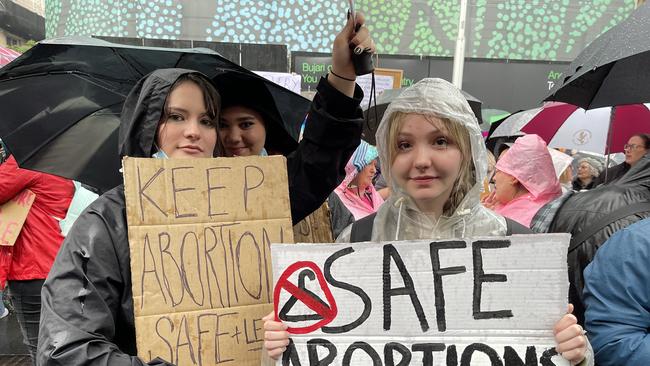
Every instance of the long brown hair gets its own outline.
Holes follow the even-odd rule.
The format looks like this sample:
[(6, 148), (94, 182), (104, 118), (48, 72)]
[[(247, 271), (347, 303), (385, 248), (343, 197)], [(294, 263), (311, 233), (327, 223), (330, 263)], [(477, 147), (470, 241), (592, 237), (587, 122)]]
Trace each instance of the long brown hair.
[[(206, 108), (208, 117), (212, 120), (216, 135), (221, 111), (221, 97), (219, 93), (210, 81), (202, 75), (197, 73), (188, 73), (182, 75), (174, 82), (170, 88), (165, 101), (158, 126), (163, 123), (165, 123), (169, 117), (169, 109), (168, 105), (169, 101), (169, 95), (180, 85), (187, 82), (191, 82), (198, 86), (202, 93), (203, 97), (203, 102)], [(217, 144), (213, 153), (213, 156), (218, 156), (218, 144)], [(157, 130), (153, 141), (158, 141), (158, 132)]]

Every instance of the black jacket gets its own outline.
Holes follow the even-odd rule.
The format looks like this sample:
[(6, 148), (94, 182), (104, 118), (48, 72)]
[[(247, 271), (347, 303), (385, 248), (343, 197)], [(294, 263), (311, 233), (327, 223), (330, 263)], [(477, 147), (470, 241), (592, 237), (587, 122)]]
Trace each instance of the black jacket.
[[(123, 186), (119, 186), (103, 195), (86, 209), (76, 222), (63, 244), (42, 290), (42, 307), (37, 360), (39, 365), (144, 365), (136, 355), (135, 335), (129, 248)], [(288, 158), (289, 185), (292, 214), (294, 221), (301, 219), (319, 206), (344, 177), (344, 166), (360, 141), (362, 113), (359, 107), (362, 92), (357, 88), (354, 99), (344, 96), (322, 79), (318, 87), (318, 93), (312, 104), (304, 137), (297, 151)], [(123, 111), (120, 129), (120, 154), (141, 157), (151, 156), (156, 126), (169, 88), (179, 76), (190, 71), (174, 69), (155, 71), (151, 77), (140, 81), (128, 98)], [(151, 365), (168, 365), (164, 361), (154, 360)]]
[(581, 181), (576, 177), (572, 182), (572, 189), (576, 191), (587, 190), (589, 190), (593, 188), (597, 185), (595, 179), (598, 179), (596, 178), (592, 179), (586, 186), (583, 186)]
[(630, 169), (630, 165), (625, 162), (620, 163), (620, 164), (607, 168), (606, 171), (601, 172), (598, 177), (593, 180), (593, 187), (603, 184), (607, 184), (612, 183), (616, 181), (625, 175)]
[[(645, 156), (625, 174), (617, 180), (597, 187), (588, 191), (576, 193), (567, 199), (556, 214), (548, 232), (570, 232), (574, 237), (586, 230), (602, 218), (625, 206), (635, 203), (650, 200), (650, 157)], [(583, 271), (593, 259), (598, 249), (613, 233), (638, 221), (650, 216), (650, 210), (626, 216), (609, 224), (582, 242), (580, 246), (568, 253), (568, 261), (570, 286), (569, 301), (575, 305), (574, 313), (580, 322), (584, 325), (584, 306), (582, 302), (582, 290), (584, 286)]]

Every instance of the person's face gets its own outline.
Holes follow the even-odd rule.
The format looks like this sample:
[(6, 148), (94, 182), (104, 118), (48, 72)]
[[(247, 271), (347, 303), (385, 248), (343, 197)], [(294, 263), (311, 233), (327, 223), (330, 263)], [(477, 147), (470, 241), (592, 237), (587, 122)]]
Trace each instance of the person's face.
[(372, 185), (372, 180), (376, 173), (376, 162), (374, 159), (370, 164), (366, 165), (362, 170), (357, 176), (358, 177), (358, 181), (357, 185), (360, 187), (367, 187)]
[(188, 81), (177, 85), (168, 96), (166, 106), (167, 118), (159, 123), (157, 131), (157, 145), (169, 158), (189, 158), (212, 157), (215, 148), (217, 136), (216, 129), (216, 122), (208, 116), (202, 90), (193, 82)]
[(632, 136), (628, 141), (624, 150), (625, 158), (625, 162), (632, 166), (638, 162), (646, 153), (645, 145), (643, 139), (638, 136)]
[(264, 122), (260, 114), (253, 110), (245, 107), (235, 106), (222, 110), (221, 119), (219, 125), (219, 138), (225, 149), (225, 155), (229, 157), (236, 156), (252, 156), (259, 155), (265, 145), (266, 133)]
[(450, 196), (460, 172), (462, 157), (461, 151), (455, 142), (451, 140), (447, 133), (436, 126), (444, 126), (441, 120), (434, 118), (436, 127), (423, 116), (418, 114), (408, 114), (404, 119), (403, 124), (397, 135), (397, 152), (391, 166), (392, 175), (397, 185), (401, 187), (415, 202), (419, 209), (425, 212), (441, 212)]
[(586, 162), (581, 162), (578, 167), (578, 171), (577, 175), (579, 179), (583, 180), (587, 180), (592, 178), (592, 177), (589, 164)]
[(516, 195), (517, 191), (517, 180), (512, 176), (497, 169), (493, 178), (495, 187), (495, 198), (499, 203), (504, 204), (508, 203)]

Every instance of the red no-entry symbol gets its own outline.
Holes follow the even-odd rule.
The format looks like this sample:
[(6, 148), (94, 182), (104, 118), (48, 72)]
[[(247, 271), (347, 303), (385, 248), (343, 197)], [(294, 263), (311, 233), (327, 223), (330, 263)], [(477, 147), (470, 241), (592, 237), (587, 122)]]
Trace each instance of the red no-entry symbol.
[[(280, 321), (278, 314), (278, 308), (281, 290), (283, 289), (290, 293), (296, 300), (301, 302), (306, 306), (317, 314), (321, 320), (311, 325), (302, 327), (289, 327), (287, 331), (294, 334), (304, 334), (312, 332), (328, 324), (333, 321), (337, 314), (337, 306), (327, 283), (321, 270), (314, 262), (306, 261), (301, 261), (292, 264), (284, 271), (278, 280), (274, 290), (274, 308), (276, 321)], [(318, 297), (311, 292), (297, 286), (287, 279), (294, 273), (303, 269), (308, 269), (312, 271), (315, 276), (318, 283), (325, 296), (327, 303), (323, 303)]]

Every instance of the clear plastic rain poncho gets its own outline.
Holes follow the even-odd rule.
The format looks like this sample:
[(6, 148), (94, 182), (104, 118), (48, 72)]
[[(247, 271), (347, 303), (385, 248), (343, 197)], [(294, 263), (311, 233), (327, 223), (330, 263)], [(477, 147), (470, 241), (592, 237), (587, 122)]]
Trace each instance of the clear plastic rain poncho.
[[(466, 100), (455, 86), (445, 80), (427, 77), (406, 90), (389, 105), (382, 119), (376, 135), (380, 161), (388, 183), (392, 190), (391, 196), (379, 209), (375, 218), (371, 237), (372, 241), (431, 239), (443, 239), (482, 236), (502, 236), (506, 234), (506, 223), (503, 217), (482, 206), (480, 202), (480, 194), (487, 171), (487, 154), (482, 135), (475, 117)], [(391, 119), (391, 115), (396, 112), (411, 113), (433, 116), (461, 124), (469, 132), (473, 163), (475, 170), (476, 182), (461, 201), (454, 213), (449, 216), (442, 215), (436, 222), (420, 211), (412, 200), (391, 176), (391, 163), (389, 159), (389, 147), (394, 141), (388, 141)], [(350, 226), (338, 237), (340, 242), (349, 240)]]

